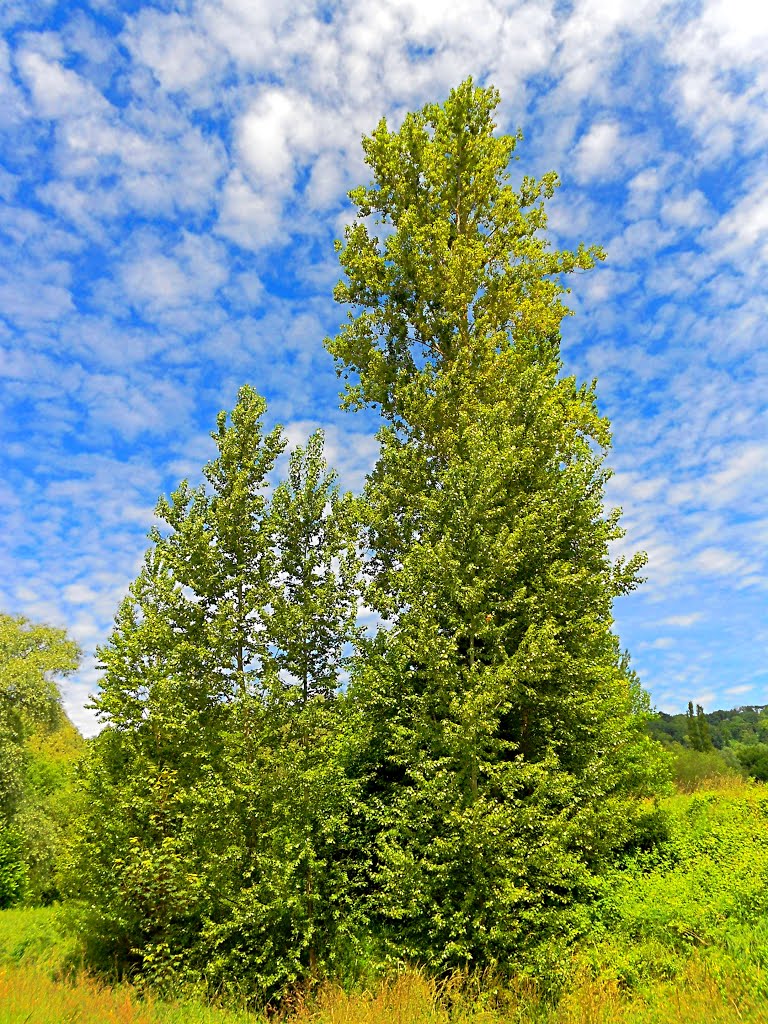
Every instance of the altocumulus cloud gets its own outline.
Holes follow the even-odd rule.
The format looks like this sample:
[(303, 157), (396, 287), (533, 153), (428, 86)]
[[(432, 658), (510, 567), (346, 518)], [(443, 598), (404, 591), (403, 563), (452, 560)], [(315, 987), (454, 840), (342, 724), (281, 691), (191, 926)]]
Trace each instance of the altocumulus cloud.
[[(193, 0), (183, 5), (48, 0), (34, 5), (11, 1), (0, 7), (0, 374), (3, 471), (0, 486), (0, 606), (67, 626), (89, 651), (106, 637), (115, 608), (141, 558), (156, 496), (198, 470), (212, 450), (206, 433), (245, 381), (262, 391), (293, 441), (322, 425), (345, 484), (358, 487), (375, 453), (373, 418), (342, 416), (337, 409), (337, 381), (321, 341), (342, 319), (329, 297), (337, 273), (331, 246), (348, 214), (347, 189), (365, 178), (359, 140), (384, 114), (396, 123), (404, 112), (443, 95), (468, 74), (501, 88), (503, 127), (527, 133), (514, 174), (559, 170), (563, 184), (550, 214), (557, 243), (602, 242), (610, 259), (594, 275), (576, 280), (564, 338), (567, 369), (582, 378), (598, 376), (601, 405), (615, 425), (611, 502), (625, 506), (628, 533), (621, 550), (649, 552), (648, 583), (617, 606), (619, 632), (659, 707), (680, 709), (689, 698), (719, 705), (767, 701), (765, 604), (768, 581), (768, 360), (765, 342), (768, 199), (763, 168), (768, 154), (768, 13), (737, 0), (520, 2), (261, 3), (256, 0)], [(88, 732), (95, 726), (83, 705), (97, 678), (91, 660), (66, 688), (67, 706)]]

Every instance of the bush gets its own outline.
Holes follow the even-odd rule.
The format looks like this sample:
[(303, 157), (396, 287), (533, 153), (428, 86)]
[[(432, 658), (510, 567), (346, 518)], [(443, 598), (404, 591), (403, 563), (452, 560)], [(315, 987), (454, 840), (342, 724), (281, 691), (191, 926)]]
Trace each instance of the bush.
[(736, 755), (741, 766), (752, 778), (764, 782), (768, 781), (768, 743), (758, 743), (746, 746), (741, 745), (737, 748)]
[(685, 792), (691, 792), (722, 779), (738, 778), (740, 774), (719, 751), (713, 750), (704, 752), (680, 747), (675, 752), (673, 764), (673, 778), (678, 789)]

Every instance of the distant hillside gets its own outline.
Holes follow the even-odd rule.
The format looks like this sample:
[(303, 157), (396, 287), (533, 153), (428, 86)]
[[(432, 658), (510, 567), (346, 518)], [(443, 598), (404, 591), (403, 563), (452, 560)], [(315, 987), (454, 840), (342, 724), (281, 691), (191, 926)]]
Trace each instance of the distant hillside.
[[(747, 743), (768, 742), (768, 704), (742, 706), (729, 710), (719, 710), (703, 714), (709, 726), (710, 737), (714, 748), (720, 749), (734, 742)], [(656, 739), (685, 743), (688, 736), (687, 717), (685, 713), (674, 715), (657, 712), (655, 717), (649, 722), (649, 731)]]
[(768, 705), (746, 705), (729, 710), (719, 710), (707, 713), (698, 707), (693, 728), (690, 716), (685, 713), (674, 715), (658, 712), (648, 723), (648, 732), (668, 747), (703, 752), (710, 751), (712, 756), (718, 754), (727, 768), (735, 769), (758, 780), (768, 781)]

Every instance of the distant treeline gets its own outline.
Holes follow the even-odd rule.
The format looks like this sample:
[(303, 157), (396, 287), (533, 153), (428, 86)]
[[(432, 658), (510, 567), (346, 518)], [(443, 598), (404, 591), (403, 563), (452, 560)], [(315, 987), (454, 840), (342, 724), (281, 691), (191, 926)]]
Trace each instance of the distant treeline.
[(648, 733), (667, 747), (679, 746), (704, 752), (711, 751), (719, 754), (728, 766), (739, 770), (758, 780), (768, 781), (768, 705), (747, 705), (728, 710), (717, 710), (706, 714), (699, 705), (694, 713), (690, 704), (688, 712), (674, 715), (659, 712), (648, 721)]

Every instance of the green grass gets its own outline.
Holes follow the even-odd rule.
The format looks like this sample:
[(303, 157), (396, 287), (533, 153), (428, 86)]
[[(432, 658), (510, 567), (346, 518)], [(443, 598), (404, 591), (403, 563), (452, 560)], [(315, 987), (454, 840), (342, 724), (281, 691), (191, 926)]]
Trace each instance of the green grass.
[[(671, 797), (663, 805), (669, 816), (669, 838), (661, 850), (638, 856), (608, 878), (595, 903), (593, 931), (559, 969), (565, 981), (557, 1002), (549, 1001), (530, 979), (495, 980), (458, 975), (440, 983), (414, 970), (351, 992), (331, 983), (299, 995), (270, 1020), (284, 1024), (768, 1024), (768, 787), (732, 779), (706, 783), (710, 788)], [(198, 997), (164, 1003), (127, 985), (109, 986), (83, 972), (75, 942), (61, 931), (53, 908), (0, 911), (0, 1024), (246, 1024), (261, 1024), (267, 1017), (220, 1008)]]

